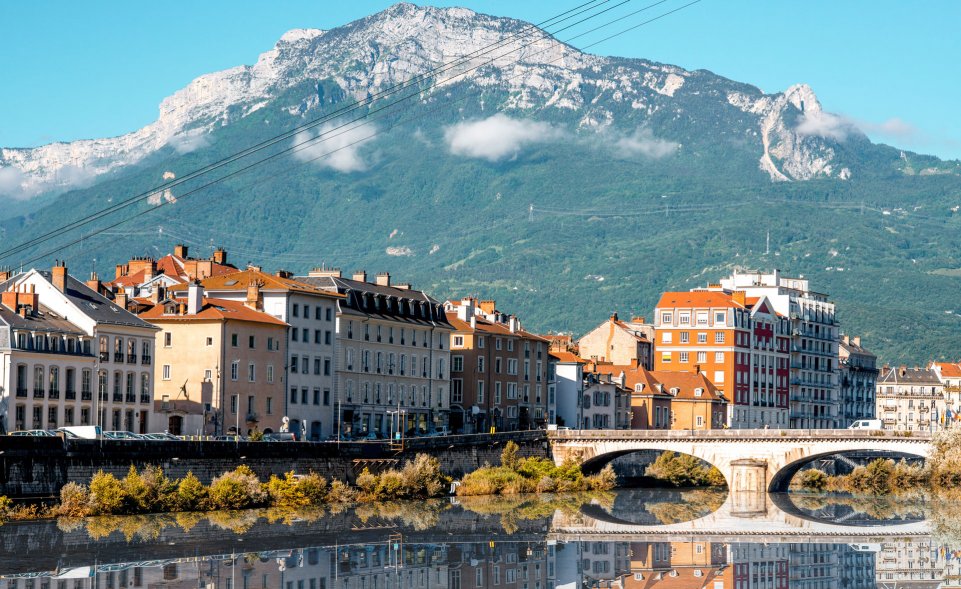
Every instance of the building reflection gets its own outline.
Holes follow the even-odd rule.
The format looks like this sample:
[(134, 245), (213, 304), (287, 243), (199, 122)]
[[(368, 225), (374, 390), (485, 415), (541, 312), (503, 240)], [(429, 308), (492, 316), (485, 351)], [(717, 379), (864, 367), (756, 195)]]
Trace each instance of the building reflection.
[(341, 545), (261, 552), (83, 566), (53, 571), (25, 571), (0, 577), (0, 589), (553, 589), (803, 589), (920, 588), (961, 585), (961, 552), (924, 538), (891, 540), (876, 544), (678, 541), (649, 541), (611, 542), (595, 541), (556, 543), (546, 538), (539, 542), (505, 539), (479, 543), (410, 543), (400, 534), (386, 535), (384, 541), (362, 545)]

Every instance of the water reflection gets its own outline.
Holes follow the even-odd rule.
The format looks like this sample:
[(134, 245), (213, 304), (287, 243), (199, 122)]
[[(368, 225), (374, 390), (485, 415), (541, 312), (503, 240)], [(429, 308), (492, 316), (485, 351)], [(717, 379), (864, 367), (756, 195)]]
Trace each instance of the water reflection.
[[(959, 586), (961, 547), (950, 527), (937, 527), (927, 534), (875, 535), (874, 531), (912, 521), (920, 514), (950, 522), (949, 506), (918, 504), (899, 507), (882, 502), (832, 501), (811, 497), (798, 499), (794, 508), (838, 526), (854, 521), (846, 535), (755, 538), (750, 534), (717, 534), (707, 529), (668, 534), (663, 527), (680, 523), (663, 506), (685, 502), (685, 513), (703, 521), (706, 509), (728, 499), (687, 493), (650, 491), (543, 499), (530, 498), (368, 505), (356, 509), (300, 513), (254, 512), (183, 517), (103, 518), (89, 521), (41, 522), (0, 526), (0, 589), (118, 589), (122, 588), (277, 589), (574, 589), (587, 588), (748, 589)], [(613, 539), (590, 531), (607, 524), (593, 519), (591, 513), (631, 522), (636, 530)], [(580, 537), (568, 527), (571, 521), (582, 522)], [(645, 533), (645, 527), (662, 531)]]

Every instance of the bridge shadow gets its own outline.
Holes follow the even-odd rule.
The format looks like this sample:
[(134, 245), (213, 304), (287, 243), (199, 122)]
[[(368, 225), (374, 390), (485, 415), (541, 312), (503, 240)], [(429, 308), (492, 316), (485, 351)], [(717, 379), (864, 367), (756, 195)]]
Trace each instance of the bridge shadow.
[(923, 458), (915, 454), (901, 452), (879, 451), (862, 451), (834, 452), (809, 456), (785, 466), (774, 474), (768, 487), (768, 491), (773, 494), (787, 493), (790, 488), (790, 484), (795, 475), (819, 461), (827, 459), (844, 460), (853, 457), (870, 460), (878, 458), (889, 458), (896, 461), (903, 460), (910, 462), (923, 460)]

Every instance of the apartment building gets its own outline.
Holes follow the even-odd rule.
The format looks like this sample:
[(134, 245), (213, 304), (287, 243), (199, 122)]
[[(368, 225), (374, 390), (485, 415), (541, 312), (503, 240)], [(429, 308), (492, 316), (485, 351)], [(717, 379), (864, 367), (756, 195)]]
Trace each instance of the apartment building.
[(952, 422), (961, 420), (961, 364), (949, 362), (930, 362), (929, 368), (936, 371), (943, 385), (943, 393), (946, 410), (946, 418), (950, 418)]
[(734, 589), (732, 569), (728, 564), (725, 544), (697, 541), (695, 542), (633, 542), (629, 544), (630, 566), (630, 575), (624, 579), (624, 589), (642, 589), (663, 588), (668, 589), (692, 587), (704, 588), (711, 587), (719, 589)]
[(776, 313), (790, 320), (790, 428), (832, 428), (844, 425), (838, 377), (838, 349), (840, 336), (834, 303), (829, 301), (828, 295), (811, 290), (808, 279), (783, 276), (777, 269), (770, 273), (748, 272), (737, 271), (711, 288), (717, 290), (743, 291), (750, 297), (767, 297)]
[(161, 329), (156, 336), (156, 363), (154, 397), (154, 409), (165, 430), (176, 435), (204, 435), (228, 433), (250, 434), (256, 430), (268, 433), (280, 430), (283, 422), (285, 389), (283, 372), (286, 356), (288, 324), (263, 311), (259, 294), (254, 292), (248, 301), (243, 302), (205, 297), (201, 284), (191, 283), (186, 300), (168, 299), (142, 313), (140, 317)]
[(453, 328), (451, 352), (451, 424), (453, 431), (479, 432), (542, 428), (546, 426), (549, 417), (547, 408), (549, 340), (525, 331), (516, 317), (499, 312), (494, 301), (479, 301), (473, 298), (466, 298), (460, 301), (446, 301), (447, 320)]
[[(127, 263), (116, 265), (114, 279), (102, 284), (105, 290), (115, 296), (119, 294), (122, 298), (120, 302), (133, 302), (136, 298), (146, 302), (152, 299), (156, 302), (158, 297), (162, 297), (165, 290), (170, 287), (225, 274), (237, 272), (237, 268), (227, 263), (227, 252), (222, 248), (215, 249), (209, 258), (195, 258), (188, 255), (189, 250), (187, 245), (177, 243), (172, 253), (156, 259), (151, 257), (131, 257)], [(95, 275), (91, 280), (99, 280)]]
[(0, 436), (16, 430), (57, 428), (61, 426), (92, 425), (96, 419), (96, 403), (93, 397), (93, 385), (96, 372), (96, 358), (93, 353), (93, 339), (81, 328), (41, 303), (34, 287), (18, 286), (4, 274), (0, 304), (0, 418)]
[[(263, 272), (259, 267), (251, 266), (244, 270), (212, 275), (201, 281), (208, 297), (241, 302), (248, 307), (272, 316), (290, 326), (284, 346), (286, 350), (286, 361), (276, 367), (280, 372), (277, 377), (286, 385), (287, 394), (276, 408), (278, 414), (289, 416), (289, 430), (302, 439), (318, 441), (337, 434), (335, 359), (336, 355), (337, 305), (344, 295), (294, 279), (289, 272), (279, 271), (274, 274)], [(186, 292), (186, 285), (176, 285), (169, 288), (181, 298)]]
[(883, 429), (903, 431), (932, 431), (942, 426), (942, 419), (945, 414), (944, 385), (938, 372), (931, 368), (908, 367), (904, 366), (894, 367), (883, 366), (879, 375), (876, 390), (876, 417), (882, 420)]
[(742, 291), (712, 290), (684, 292), (664, 292), (655, 309), (655, 327), (657, 335), (655, 366), (657, 372), (680, 372), (703, 373), (727, 401), (727, 425), (734, 428), (788, 427), (788, 395), (790, 323), (787, 318), (777, 313), (766, 297), (749, 297)]
[(581, 357), (597, 362), (609, 362), (619, 365), (628, 365), (635, 361), (648, 369), (653, 369), (653, 356), (654, 326), (646, 323), (644, 317), (634, 317), (629, 321), (621, 321), (615, 311), (607, 320), (587, 333), (577, 341), (578, 352)]
[(840, 421), (836, 427), (846, 427), (855, 421), (874, 418), (876, 409), (876, 390), (878, 374), (877, 357), (861, 345), (861, 338), (844, 335), (839, 342), (838, 349), (839, 358), (838, 373), (840, 408)]
[[(50, 271), (33, 269), (10, 279), (0, 286), (0, 291), (13, 289), (38, 295), (38, 304), (79, 328), (90, 341), (96, 358), (94, 366), (97, 395), (94, 403), (92, 424), (101, 425), (106, 430), (127, 430), (139, 433), (153, 432), (151, 423), (154, 333), (156, 328), (92, 290), (84, 283), (69, 275), (67, 267), (58, 262)], [(30, 386), (33, 391), (29, 404), (24, 403), (24, 409), (34, 417), (42, 399), (49, 401), (47, 391), (52, 389), (49, 372), (44, 372), (48, 384), (42, 388), (37, 387), (39, 372), (35, 368)], [(49, 404), (47, 404), (44, 428), (53, 426)], [(66, 414), (65, 407), (62, 415), (58, 410), (58, 426), (64, 425)], [(56, 383), (65, 396), (66, 380)]]
[(336, 431), (352, 436), (371, 435), (387, 436), (399, 432), (428, 432), (448, 425), (450, 409), (451, 326), (440, 302), (405, 283), (392, 283), (390, 273), (378, 273), (371, 282), (365, 271), (355, 272), (351, 278), (344, 277), (339, 269), (318, 268), (296, 280), (337, 297), (336, 314), (336, 353), (334, 394)]

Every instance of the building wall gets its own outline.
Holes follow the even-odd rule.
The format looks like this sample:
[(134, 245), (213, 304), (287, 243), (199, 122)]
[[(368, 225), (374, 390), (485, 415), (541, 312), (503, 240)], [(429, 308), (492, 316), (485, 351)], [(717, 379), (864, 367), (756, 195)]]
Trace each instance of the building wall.
[[(0, 402), (3, 406), (3, 432), (28, 429), (51, 429), (71, 425), (94, 425), (96, 418), (94, 393), (95, 387), (95, 359), (91, 356), (50, 353), (12, 349), (0, 350)], [(85, 391), (82, 386), (84, 371), (89, 376), (89, 387)], [(52, 386), (51, 369), (57, 370), (56, 391)], [(18, 368), (22, 365), (25, 379), (23, 383), (18, 382)], [(74, 382), (71, 395), (67, 372), (72, 370)], [(38, 384), (36, 377), (39, 369), (43, 377)]]
[(695, 430), (722, 429), (726, 423), (726, 408), (725, 404), (707, 400), (703, 401), (688, 399), (675, 399), (670, 403), (672, 419), (671, 429), (680, 430)]
[(633, 360), (637, 360), (648, 369), (652, 369), (652, 342), (639, 339), (615, 324), (613, 320), (608, 320), (589, 332), (577, 341), (579, 354), (582, 358), (610, 362), (617, 365), (630, 365)]
[(556, 423), (560, 426), (576, 428), (583, 422), (581, 411), (584, 387), (583, 382), (583, 368), (581, 364), (574, 362), (557, 362), (555, 370)]

